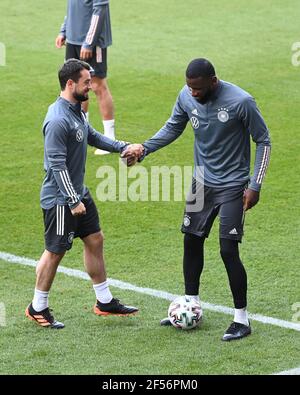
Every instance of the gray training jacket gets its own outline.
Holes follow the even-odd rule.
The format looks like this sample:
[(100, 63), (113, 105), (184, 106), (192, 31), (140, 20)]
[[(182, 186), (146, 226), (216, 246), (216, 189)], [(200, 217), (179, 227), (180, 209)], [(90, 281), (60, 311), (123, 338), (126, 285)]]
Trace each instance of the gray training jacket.
[(112, 37), (109, 4), (109, 0), (68, 0), (67, 10), (67, 14), (61, 27), (60, 34), (66, 38), (67, 43), (83, 46), (84, 48), (91, 49), (96, 46), (102, 48), (106, 48), (112, 44)]
[(252, 96), (236, 85), (220, 80), (217, 88), (209, 102), (203, 105), (193, 98), (187, 85), (180, 91), (171, 116), (164, 126), (151, 138), (143, 143), (147, 155), (171, 143), (181, 135), (190, 120), (194, 134), (194, 162), (195, 166), (194, 175), (197, 179), (199, 167), (204, 167), (204, 184), (211, 187), (224, 188), (246, 184), (250, 179), (250, 135), (256, 144), (256, 154), (253, 174), (249, 188), (259, 192), (269, 162), (271, 145), (269, 132)]
[(44, 169), (46, 173), (41, 190), (41, 207), (48, 210), (56, 205), (68, 205), (71, 209), (77, 206), (86, 192), (86, 188), (84, 184), (84, 179), (87, 148), (88, 144), (95, 147), (112, 152), (122, 152), (127, 143), (120, 141), (112, 140), (93, 129), (86, 120), (79, 103), (75, 105), (61, 97), (50, 106), (43, 125), (44, 143)]

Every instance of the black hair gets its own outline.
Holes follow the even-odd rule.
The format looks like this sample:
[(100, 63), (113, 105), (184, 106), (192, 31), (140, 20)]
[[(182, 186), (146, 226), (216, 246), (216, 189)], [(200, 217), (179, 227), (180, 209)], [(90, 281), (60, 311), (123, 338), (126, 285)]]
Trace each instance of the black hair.
[(191, 79), (193, 79), (201, 77), (211, 77), (215, 76), (215, 71), (214, 67), (211, 62), (204, 58), (199, 58), (192, 60), (189, 64), (186, 70), (186, 78)]
[(80, 78), (81, 74), (81, 71), (84, 69), (90, 71), (91, 69), (89, 64), (83, 61), (77, 59), (71, 58), (66, 61), (59, 70), (58, 72), (58, 76), (61, 88), (63, 90), (65, 89), (67, 81), (70, 79), (77, 83)]

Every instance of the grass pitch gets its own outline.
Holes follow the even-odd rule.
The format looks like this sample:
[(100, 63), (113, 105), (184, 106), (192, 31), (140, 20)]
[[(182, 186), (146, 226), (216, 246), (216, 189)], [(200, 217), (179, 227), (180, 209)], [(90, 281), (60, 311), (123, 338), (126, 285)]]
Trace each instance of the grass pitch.
[[(295, 313), (291, 306), (300, 302), (299, 279), (299, 165), (299, 83), (300, 69), (291, 64), (293, 42), (299, 41), (298, 1), (220, 1), (126, 0), (119, 2), (112, 0), (111, 9), (114, 42), (109, 52), (109, 82), (115, 103), (118, 138), (140, 143), (160, 128), (168, 117), (179, 91), (184, 83), (184, 73), (187, 63), (195, 57), (206, 57), (214, 63), (219, 77), (239, 85), (254, 96), (270, 129), (273, 146), (270, 166), (264, 183), (259, 205), (247, 213), (244, 242), (241, 247), (241, 255), (248, 272), (249, 290), (249, 311), (290, 321)], [(103, 319), (92, 314), (94, 295), (89, 282), (58, 274), (50, 296), (51, 305), (58, 319), (66, 323), (64, 331), (45, 331), (25, 319), (24, 311), (32, 296), (35, 275), (33, 268), (19, 267), (0, 260), (0, 302), (6, 306), (6, 327), (0, 327), (0, 374), (267, 374), (300, 366), (299, 354), (300, 348), (299, 332), (253, 322), (253, 335), (239, 342), (224, 344), (219, 340), (230, 321), (230, 316), (205, 311), (205, 321), (199, 330), (184, 332), (158, 326), (159, 319), (165, 316), (169, 302), (144, 295), (112, 288), (113, 293), (127, 303), (139, 305), (140, 313), (136, 317)], [(43, 250), (43, 226), (39, 203), (39, 191), (43, 176), (43, 145), (41, 127), (48, 105), (55, 100), (59, 92), (57, 70), (65, 55), (53, 46), (65, 12), (65, 3), (57, 0), (14, 2), (2, 0), (0, 6), (1, 41), (6, 46), (6, 67), (0, 67), (1, 103), (0, 134), (1, 138), (0, 251), (38, 259)], [(97, 202), (106, 239), (105, 248), (108, 276), (138, 285), (181, 294), (183, 290), (182, 269), (182, 237), (179, 231), (184, 202)], [(206, 262), (202, 277), (201, 298), (210, 303), (232, 306), (225, 270), (219, 255), (217, 222), (206, 244)], [(148, 169), (152, 166), (190, 166), (193, 162), (193, 135), (189, 126), (182, 136), (170, 146), (148, 157), (142, 164)], [(95, 199), (98, 180), (95, 175), (99, 166), (108, 165), (118, 168), (118, 155), (98, 157), (89, 149), (85, 181)], [(72, 250), (63, 260), (63, 266), (82, 269), (81, 241), (76, 241)], [(91, 123), (101, 131), (102, 127), (92, 94)]]

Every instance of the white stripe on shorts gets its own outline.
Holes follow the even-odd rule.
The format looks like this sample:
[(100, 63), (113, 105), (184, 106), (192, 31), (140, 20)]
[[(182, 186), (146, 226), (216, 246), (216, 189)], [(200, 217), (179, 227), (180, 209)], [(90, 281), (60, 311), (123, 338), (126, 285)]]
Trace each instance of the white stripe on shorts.
[(56, 234), (59, 235), (64, 235), (64, 221), (65, 207), (63, 206), (58, 206), (57, 204), (56, 209)]
[(102, 50), (101, 48), (97, 46), (96, 49), (96, 62), (98, 63), (102, 63)]

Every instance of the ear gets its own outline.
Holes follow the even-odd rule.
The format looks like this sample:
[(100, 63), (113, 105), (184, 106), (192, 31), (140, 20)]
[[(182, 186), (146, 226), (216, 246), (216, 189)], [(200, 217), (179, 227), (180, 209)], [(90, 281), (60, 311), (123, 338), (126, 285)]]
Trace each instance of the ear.
[(218, 84), (218, 80), (217, 76), (213, 76), (211, 79), (212, 83), (211, 85), (214, 90), (216, 88)]
[(73, 80), (69, 79), (68, 81), (67, 79), (66, 87), (71, 88), (73, 86), (74, 82)]

